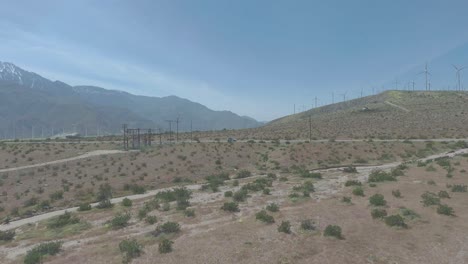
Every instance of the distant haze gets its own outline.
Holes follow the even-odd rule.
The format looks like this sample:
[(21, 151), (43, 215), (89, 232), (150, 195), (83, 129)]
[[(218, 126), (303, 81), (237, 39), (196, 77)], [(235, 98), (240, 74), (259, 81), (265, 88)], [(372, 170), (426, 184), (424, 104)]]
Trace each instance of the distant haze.
[[(58, 0), (30, 1), (19, 0), (0, 2), (0, 61), (8, 61), (52, 80), (60, 80), (71, 85), (90, 85), (126, 91), (136, 94), (162, 97), (173, 95), (197, 102), (215, 110), (229, 110), (241, 115), (248, 115), (264, 122), (292, 113), (296, 104), (296, 112), (314, 107), (316, 95), (318, 105), (332, 102), (332, 91), (338, 101), (346, 91), (347, 98), (357, 98), (361, 92), (369, 94), (376, 90), (408, 87), (408, 82), (415, 80), (418, 89), (423, 89), (423, 77), (415, 74), (423, 70), (424, 64), (428, 61), (432, 73), (431, 82), (433, 89), (455, 88), (455, 74), (450, 63), (468, 67), (467, 1), (404, 0), (386, 1), (365, 0), (361, 1), (249, 1), (245, 0), (235, 1), (163, 1), (143, 0), (139, 1), (105, 0), (62, 1)], [(468, 88), (468, 70), (462, 76)]]

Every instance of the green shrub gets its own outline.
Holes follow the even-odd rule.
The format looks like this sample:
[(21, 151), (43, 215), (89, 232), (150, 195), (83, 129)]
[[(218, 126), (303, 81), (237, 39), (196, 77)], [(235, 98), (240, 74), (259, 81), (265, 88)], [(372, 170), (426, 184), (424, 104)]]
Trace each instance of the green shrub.
[(437, 213), (439, 214), (451, 216), (454, 215), (454, 211), (452, 207), (449, 206), (444, 204), (440, 204), (437, 209)]
[(145, 222), (151, 225), (156, 223), (158, 221), (156, 216), (150, 215), (145, 218)]
[(301, 222), (301, 229), (305, 230), (309, 230), (309, 231), (317, 229), (316, 228), (316, 227), (313, 221), (309, 219), (307, 219), (302, 221)]
[(191, 197), (192, 192), (189, 190), (185, 188), (175, 188), (171, 190), (162, 191), (156, 194), (155, 197), (158, 201), (159, 200), (166, 202), (171, 202), (179, 200), (189, 200)]
[(49, 242), (43, 243), (35, 247), (27, 252), (24, 261), (25, 264), (35, 264), (44, 262), (42, 260), (44, 256), (49, 255), (55, 255), (60, 252), (63, 242), (59, 241), (55, 241), (57, 242)]
[(329, 225), (325, 228), (324, 232), (324, 236), (329, 236), (334, 237), (340, 239), (342, 239), (342, 231), (340, 226), (334, 225)]
[(355, 187), (352, 192), (354, 195), (359, 196), (364, 196), (364, 191), (362, 187), (358, 186), (359, 187)]
[(237, 177), (235, 178), (239, 179), (244, 178), (251, 177), (251, 175), (252, 175), (250, 171), (246, 170), (242, 170), (237, 173)]
[(140, 208), (138, 212), (138, 216), (139, 220), (141, 220), (145, 218), (146, 218), (148, 212), (146, 208), (142, 207), (144, 208)]
[(277, 175), (273, 173), (269, 173), (268, 172), (267, 177), (273, 180), (276, 180), (277, 179)]
[(272, 203), (266, 206), (266, 210), (270, 211), (271, 212), (277, 212), (279, 211), (279, 207), (276, 203)]
[(387, 216), (387, 211), (384, 209), (379, 209), (375, 208), (377, 209), (372, 209), (371, 214), (372, 218), (375, 219), (379, 218), (383, 218)]
[(291, 233), (291, 225), (289, 221), (282, 221), (282, 223), (280, 224), (278, 228), (278, 232), (281, 232), (289, 234)]
[(82, 203), (84, 204), (80, 204), (78, 210), (79, 211), (88, 211), (92, 209), (91, 205), (88, 203)]
[(449, 199), (450, 197), (448, 192), (446, 191), (441, 190), (440, 192), (439, 190), (438, 197), (441, 198), (447, 198)]
[(62, 191), (57, 191), (49, 195), (50, 199), (53, 201), (54, 201), (58, 200), (63, 199), (63, 196), (64, 192)]
[(118, 229), (123, 228), (127, 226), (129, 221), (131, 218), (130, 212), (129, 214), (128, 212), (123, 214), (122, 213), (118, 213), (114, 218), (109, 221), (108, 224), (114, 229)]
[(345, 182), (345, 185), (346, 187), (351, 186), (360, 186), (363, 184), (360, 181), (356, 180), (349, 180)]
[(392, 190), (392, 195), (397, 198), (401, 198), (401, 194), (400, 190)]
[(223, 206), (221, 208), (222, 210), (232, 212), (239, 212), (240, 210), (238, 204), (234, 202), (225, 202)]
[(143, 252), (143, 245), (140, 244), (134, 239), (130, 240), (124, 240), (119, 243), (119, 249), (120, 251), (123, 255), (123, 263), (127, 263), (131, 262), (131, 260), (140, 256)]
[(378, 170), (374, 170), (374, 172), (373, 170), (369, 176), (368, 181), (369, 182), (377, 182), (392, 181), (396, 181), (396, 177), (384, 171)]
[(128, 199), (129, 198), (124, 198), (122, 201), (122, 206), (127, 207), (131, 207), (133, 203), (132, 200)]
[(172, 252), (172, 245), (174, 242), (167, 239), (168, 238), (163, 238), (159, 244), (159, 253), (163, 254)]
[(13, 230), (8, 230), (6, 231), (0, 231), (0, 241), (9, 241), (13, 240), (13, 239), (15, 235), (15, 231)]
[(401, 215), (407, 219), (408, 219), (412, 220), (420, 217), (415, 211), (404, 207), (401, 207), (400, 210)]
[(347, 203), (350, 204), (351, 202), (351, 197), (344, 196), (344, 198), (343, 196), (341, 200), (343, 203)]
[(453, 185), (451, 189), (452, 192), (467, 192), (467, 185), (462, 185), (456, 184), (458, 185)]
[(439, 205), (440, 203), (440, 199), (436, 194), (429, 192), (426, 192), (420, 196), (424, 200), (420, 201), (422, 202), (424, 206)]
[(109, 199), (104, 199), (106, 200), (101, 200), (96, 207), (96, 208), (101, 209), (105, 209), (114, 207), (113, 206), (113, 205)]
[(227, 191), (224, 193), (224, 197), (232, 197), (233, 196), (233, 192), (231, 191)]
[(69, 212), (66, 212), (63, 214), (53, 218), (50, 220), (49, 221), (47, 225), (48, 228), (59, 228), (63, 227), (67, 225), (75, 224), (80, 222), (80, 219), (75, 216), (71, 216), (73, 215)]
[(385, 200), (383, 195), (381, 194), (373, 194), (369, 199), (370, 204), (376, 206), (385, 206), (386, 204), (386, 200)]
[(352, 166), (349, 166), (345, 168), (344, 167), (343, 172), (348, 173), (357, 173), (357, 171), (356, 167)]
[(154, 232), (152, 234), (157, 237), (158, 236), (162, 234), (165, 234), (176, 233), (180, 232), (180, 225), (177, 223), (168, 221), (163, 224), (158, 226)]
[(247, 198), (248, 194), (247, 190), (243, 189), (242, 189), (238, 191), (236, 191), (233, 195), (233, 200), (237, 202), (244, 202)]
[(187, 217), (195, 217), (195, 210), (193, 209), (187, 209), (184, 211), (184, 215)]
[(165, 202), (162, 207), (162, 211), (169, 211), (171, 207), (170, 208), (170, 203), (169, 202)]
[(404, 222), (404, 218), (398, 214), (396, 215), (391, 215), (384, 218), (385, 219), (385, 223), (389, 226), (392, 226), (403, 227), (403, 228), (407, 227), (406, 223)]
[(275, 222), (273, 216), (269, 215), (268, 214), (265, 210), (261, 210), (260, 212), (256, 213), (256, 219), (266, 223), (273, 223)]
[(271, 191), (269, 188), (265, 188), (264, 190), (263, 188), (263, 194), (266, 195), (270, 195)]

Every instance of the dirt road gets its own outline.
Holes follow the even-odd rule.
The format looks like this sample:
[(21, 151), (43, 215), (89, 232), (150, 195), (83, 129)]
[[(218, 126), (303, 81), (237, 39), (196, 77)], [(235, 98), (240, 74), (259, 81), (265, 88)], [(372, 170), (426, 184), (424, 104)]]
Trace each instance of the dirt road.
[(0, 169), (0, 173), (15, 171), (21, 170), (23, 169), (27, 169), (44, 166), (62, 163), (76, 160), (83, 159), (95, 156), (106, 155), (125, 153), (127, 153), (125, 151), (117, 150), (97, 150), (95, 151), (87, 152), (87, 153), (74, 157), (63, 159), (52, 161), (40, 163), (18, 167), (4, 169)]

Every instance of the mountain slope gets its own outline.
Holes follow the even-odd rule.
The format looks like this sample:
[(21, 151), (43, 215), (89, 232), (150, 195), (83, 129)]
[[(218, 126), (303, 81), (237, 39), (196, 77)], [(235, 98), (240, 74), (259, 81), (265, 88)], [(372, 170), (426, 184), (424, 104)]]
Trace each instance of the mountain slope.
[(167, 128), (167, 120), (174, 120), (179, 117), (179, 131), (190, 130), (190, 120), (194, 130), (211, 130), (259, 127), (260, 123), (249, 117), (242, 117), (228, 111), (213, 111), (200, 104), (174, 96), (160, 98), (134, 95), (124, 92), (89, 86), (72, 86), (59, 81), (51, 81), (37, 74), (23, 70), (13, 64), (0, 62), (0, 110), (2, 114), (0, 118), (0, 137), (6, 138), (19, 137), (31, 137), (35, 128), (36, 130), (35, 136), (42, 134), (49, 136), (62, 131), (74, 131), (90, 135), (119, 133), (123, 123), (127, 123), (130, 127)]
[(275, 120), (262, 127), (249, 131), (252, 136), (267, 138), (287, 138), (292, 139), (301, 138), (305, 139), (309, 138), (309, 116), (311, 121), (312, 138), (431, 138), (468, 137), (468, 94), (464, 92), (444, 91), (417, 92), (401, 91), (387, 91), (376, 95), (325, 106)]

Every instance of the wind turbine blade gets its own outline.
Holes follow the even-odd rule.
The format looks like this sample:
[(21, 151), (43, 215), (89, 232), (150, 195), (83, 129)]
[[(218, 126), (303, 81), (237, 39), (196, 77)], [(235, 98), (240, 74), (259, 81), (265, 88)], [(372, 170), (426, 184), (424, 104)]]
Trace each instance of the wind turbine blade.
[(456, 65), (452, 64), (453, 67), (458, 71), (459, 71), (459, 69)]

